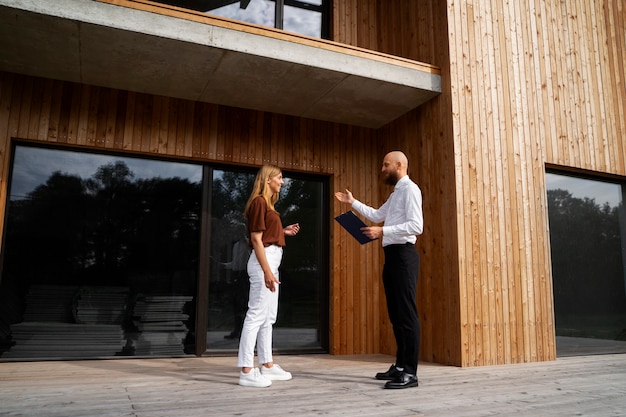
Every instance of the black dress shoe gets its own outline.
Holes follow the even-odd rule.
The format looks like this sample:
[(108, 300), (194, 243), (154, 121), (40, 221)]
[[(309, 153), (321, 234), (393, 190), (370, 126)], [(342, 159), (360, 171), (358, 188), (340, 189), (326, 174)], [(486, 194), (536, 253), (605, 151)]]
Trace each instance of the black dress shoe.
[(392, 380), (401, 375), (403, 371), (399, 371), (396, 367), (395, 364), (392, 364), (388, 371), (384, 372), (380, 372), (376, 374), (375, 378), (379, 380)]
[(389, 389), (400, 389), (412, 387), (418, 387), (418, 380), (416, 375), (406, 373), (401, 371), (401, 375), (386, 383), (384, 388)]

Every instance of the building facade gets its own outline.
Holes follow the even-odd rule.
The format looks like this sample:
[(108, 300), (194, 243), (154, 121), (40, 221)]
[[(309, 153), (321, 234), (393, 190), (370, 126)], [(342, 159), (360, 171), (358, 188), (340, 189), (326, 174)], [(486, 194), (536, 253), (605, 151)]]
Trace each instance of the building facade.
[[(288, 242), (281, 309), (287, 308), (277, 324), (277, 346), (286, 350), (323, 351), (339, 355), (394, 352), (394, 338), (387, 318), (381, 275), (383, 254), (376, 242), (360, 246), (332, 220), (344, 209), (332, 198), (333, 191), (349, 187), (356, 197), (370, 205), (381, 205), (391, 190), (379, 180), (380, 163), (387, 150), (402, 149), (410, 159), (410, 175), (423, 191), (425, 230), (417, 244), (422, 259), (417, 296), (422, 328), (421, 360), (451, 365), (474, 366), (555, 360), (558, 336), (568, 337), (566, 318), (607, 316), (626, 329), (624, 192), (626, 181), (626, 71), (624, 65), (626, 9), (621, 1), (564, 2), (434, 1), (374, 1), (266, 2), (286, 13), (270, 27), (189, 9), (184, 3), (123, 0), (0, 0), (0, 197), (2, 213), (2, 324), (5, 358), (72, 356), (62, 348), (43, 354), (40, 347), (18, 352), (35, 334), (68, 332), (81, 337), (44, 338), (40, 345), (73, 345), (77, 356), (209, 354), (231, 349), (228, 336), (237, 316), (227, 298), (240, 293), (234, 285), (237, 208), (249, 178), (262, 163), (278, 164), (291, 180), (281, 213), (310, 229), (303, 242)], [(586, 274), (596, 290), (618, 295), (612, 311), (567, 310), (559, 265), (573, 265), (572, 260), (555, 261), (555, 225), (551, 179), (563, 176), (613, 185), (619, 198), (605, 210), (617, 219), (610, 229), (618, 247), (610, 272)], [(320, 38), (294, 33), (284, 17), (300, 6), (320, 14)], [(92, 331), (114, 346), (105, 353), (83, 343)], [(42, 165), (54, 160), (33, 187), (18, 190)], [(45, 307), (48, 299), (65, 299), (65, 307)], [(75, 167), (83, 164), (92, 167), (84, 178)], [(564, 283), (577, 283), (570, 272)], [(61, 194), (74, 187), (78, 194)]]

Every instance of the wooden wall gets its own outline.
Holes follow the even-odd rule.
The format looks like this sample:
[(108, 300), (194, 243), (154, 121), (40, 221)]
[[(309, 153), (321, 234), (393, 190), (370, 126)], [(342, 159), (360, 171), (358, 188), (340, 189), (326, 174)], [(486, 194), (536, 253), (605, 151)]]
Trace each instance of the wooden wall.
[[(377, 1), (347, 0), (334, 3), (332, 40), (436, 65), (442, 69), (443, 94), (379, 130), (379, 154), (383, 155), (391, 149), (402, 149), (409, 158), (410, 167), (409, 174), (422, 190), (425, 222), (424, 232), (417, 245), (421, 258), (417, 297), (422, 331), (420, 358), (425, 361), (457, 365), (462, 365), (458, 243), (454, 150), (451, 114), (450, 77), (446, 74), (449, 63), (447, 33), (447, 11), (444, 2), (433, 1), (383, 2)], [(386, 306), (383, 297), (378, 308), (383, 315), (381, 323), (383, 335), (380, 344), (380, 352), (395, 354), (394, 335), (386, 318)], [(391, 190), (378, 183), (378, 204), (382, 203)], [(380, 283), (379, 292), (385, 291)]]
[(545, 178), (545, 164), (626, 176), (624, 140), (625, 73), (623, 56), (626, 15), (623, 2), (610, 0), (578, 1), (534, 1), (504, 2), (492, 1), (448, 3), (452, 108), (459, 217), (459, 243), (463, 341), (463, 364), (476, 365), (549, 360), (555, 357), (554, 321)]
[(470, 366), (552, 360), (556, 355), (545, 180), (545, 166), (625, 176), (626, 73), (624, 67), (626, 7), (621, 0), (563, 1), (558, 0), (505, 2), (497, 0), (451, 1), (446, 2), (429, 1), (385, 2), (348, 0), (334, 3), (334, 40), (431, 63), (443, 69), (443, 95), (381, 130), (381, 143), (406, 149), (410, 159), (419, 166), (413, 175), (425, 193), (426, 231), (418, 246), (424, 254), (418, 294), (423, 327), (422, 356), (426, 360)]

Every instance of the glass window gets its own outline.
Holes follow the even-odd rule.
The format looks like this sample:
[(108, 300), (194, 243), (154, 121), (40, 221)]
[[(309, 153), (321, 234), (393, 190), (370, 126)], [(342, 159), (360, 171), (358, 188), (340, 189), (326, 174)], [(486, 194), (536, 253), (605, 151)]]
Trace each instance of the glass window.
[(626, 352), (626, 217), (624, 205), (625, 184), (582, 178), (554, 173), (547, 173), (547, 187), (556, 330), (557, 340), (557, 351), (558, 355), (618, 352)]
[(244, 8), (241, 6), (239, 1), (214, 9), (209, 9), (205, 10), (207, 14), (215, 15), (232, 19), (260, 25), (268, 27), (275, 27), (275, 2), (268, 0), (253, 0)]
[(193, 352), (194, 309), (197, 283), (202, 167), (198, 165), (22, 146), (15, 146), (3, 246), (3, 265), (0, 289), (0, 351), (2, 358), (46, 358), (122, 356), (175, 356)]
[(314, 10), (308, 10), (291, 6), (285, 6), (284, 13), (283, 28), (285, 31), (297, 33), (313, 37), (319, 37), (322, 29), (322, 14)]
[(328, 19), (327, 0), (201, 0), (197, 1), (183, 0), (154, 0), (157, 2), (185, 8), (213, 15), (279, 29), (283, 29), (287, 31), (318, 38), (328, 38), (327, 23)]
[[(4, 233), (0, 282), (0, 359), (88, 358), (122, 356), (175, 356), (203, 353), (205, 338), (209, 352), (236, 351), (238, 344), (237, 332), (247, 308), (247, 278), (244, 267), (250, 252), (246, 240), (246, 223), (242, 214), (257, 170), (241, 169), (216, 170), (202, 165), (98, 154), (20, 144), (13, 149)], [(303, 227), (297, 237), (289, 237), (280, 272), (282, 281), (274, 344), (277, 350), (318, 352), (327, 349), (328, 269), (327, 180), (323, 177), (289, 175), (285, 172), (285, 183), (276, 207), (285, 225), (297, 222)], [(196, 323), (196, 311), (208, 311), (208, 327), (203, 313)]]
[[(302, 231), (295, 237), (287, 237), (280, 273), (279, 313), (274, 329), (274, 349), (286, 351), (321, 351), (328, 343), (320, 338), (326, 332), (327, 314), (325, 290), (326, 263), (327, 233), (324, 226), (326, 185), (325, 179), (301, 178), (283, 172), (285, 183), (275, 209), (280, 213), (283, 225), (299, 223)], [(207, 337), (207, 351), (234, 350), (238, 348), (239, 336), (247, 308), (248, 278), (245, 269), (250, 252), (247, 240), (247, 224), (242, 212), (252, 189), (256, 171), (232, 170), (214, 170), (211, 197), (211, 265), (209, 291), (209, 323)]]

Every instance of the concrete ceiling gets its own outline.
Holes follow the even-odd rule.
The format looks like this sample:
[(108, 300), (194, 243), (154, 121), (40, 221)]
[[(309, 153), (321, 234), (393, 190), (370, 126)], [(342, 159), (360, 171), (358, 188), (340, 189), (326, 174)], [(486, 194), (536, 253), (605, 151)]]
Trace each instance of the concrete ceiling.
[(379, 128), (441, 93), (440, 75), (411, 67), (315, 47), (311, 45), (244, 32), (223, 27), (89, 0), (0, 0), (0, 70), (22, 74), (139, 92), (252, 109), (373, 128)]

